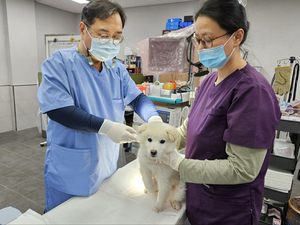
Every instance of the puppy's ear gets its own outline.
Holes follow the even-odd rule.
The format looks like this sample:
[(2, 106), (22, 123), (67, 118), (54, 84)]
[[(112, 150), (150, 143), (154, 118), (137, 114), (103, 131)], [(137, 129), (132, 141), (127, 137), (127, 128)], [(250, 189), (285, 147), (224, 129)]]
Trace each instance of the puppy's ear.
[(176, 139), (179, 138), (179, 134), (180, 135), (178, 131), (176, 130), (178, 129), (173, 128), (175, 129), (167, 130), (166, 129), (166, 133), (167, 133), (170, 140), (170, 141), (175, 142)]
[(147, 128), (147, 123), (142, 124), (139, 128), (138, 126), (137, 134), (139, 134), (146, 130)]

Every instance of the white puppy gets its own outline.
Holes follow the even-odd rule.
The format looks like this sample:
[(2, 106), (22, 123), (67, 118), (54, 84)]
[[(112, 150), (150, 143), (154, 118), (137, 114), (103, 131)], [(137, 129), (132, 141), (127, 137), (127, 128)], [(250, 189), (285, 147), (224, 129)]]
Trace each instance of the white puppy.
[(138, 154), (138, 159), (140, 166), (140, 170), (145, 187), (145, 193), (153, 193), (158, 190), (157, 200), (154, 209), (155, 213), (163, 210), (164, 204), (168, 198), (171, 205), (175, 210), (179, 210), (181, 207), (181, 203), (185, 198), (186, 187), (184, 182), (180, 181), (179, 172), (175, 171), (169, 166), (164, 164), (162, 161), (164, 154), (168, 154), (173, 151), (177, 151), (175, 142), (179, 135), (178, 131), (173, 127), (167, 124), (159, 122), (152, 122), (154, 123), (143, 124), (138, 131), (138, 140), (140, 143), (140, 148)]

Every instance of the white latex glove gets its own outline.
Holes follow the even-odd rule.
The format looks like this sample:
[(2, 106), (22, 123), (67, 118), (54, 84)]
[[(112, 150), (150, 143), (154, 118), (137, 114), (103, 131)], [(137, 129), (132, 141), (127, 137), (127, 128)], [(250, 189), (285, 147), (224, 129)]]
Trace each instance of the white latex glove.
[(105, 119), (103, 123), (98, 132), (99, 134), (103, 134), (108, 136), (112, 141), (118, 144), (125, 143), (129, 142), (136, 141), (136, 132), (133, 128), (121, 123), (111, 122), (113, 121), (107, 120)]
[(163, 158), (163, 163), (172, 167), (171, 168), (175, 169), (173, 170), (179, 171), (179, 166), (180, 164), (183, 160), (185, 158), (184, 155), (180, 154), (177, 150), (173, 149), (175, 150), (168, 154), (166, 154)]
[(155, 122), (163, 122), (161, 117), (159, 116), (153, 116), (148, 119), (148, 123)]

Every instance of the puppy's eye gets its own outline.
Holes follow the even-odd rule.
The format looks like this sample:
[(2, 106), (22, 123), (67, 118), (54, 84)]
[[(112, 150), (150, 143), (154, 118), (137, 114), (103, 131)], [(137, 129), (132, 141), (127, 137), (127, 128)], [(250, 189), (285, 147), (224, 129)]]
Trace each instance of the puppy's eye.
[(160, 143), (163, 144), (165, 143), (165, 140), (161, 140)]
[(152, 139), (150, 138), (148, 138), (148, 142), (152, 142)]

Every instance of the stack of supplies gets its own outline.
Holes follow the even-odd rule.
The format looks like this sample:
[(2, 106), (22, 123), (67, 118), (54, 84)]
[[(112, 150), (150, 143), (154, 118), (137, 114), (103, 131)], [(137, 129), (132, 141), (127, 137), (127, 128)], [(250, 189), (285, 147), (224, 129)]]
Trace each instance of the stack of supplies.
[(176, 30), (181, 28), (181, 25), (180, 24), (182, 20), (181, 18), (171, 18), (173, 19), (168, 19), (168, 22), (166, 24), (166, 30)]
[(294, 153), (295, 147), (295, 146), (291, 141), (282, 139), (277, 139), (277, 137), (274, 141), (273, 154), (279, 156), (283, 157), (288, 158), (294, 159), (295, 157)]
[(174, 18), (168, 19), (168, 22), (166, 24), (166, 30), (175, 30), (187, 27), (193, 24), (193, 16), (184, 16), (184, 20), (183, 22), (181, 18)]
[(279, 191), (284, 193), (288, 193), (288, 192), (291, 188), (293, 177), (293, 175), (291, 171), (284, 170), (277, 167), (271, 166), (269, 166), (265, 178), (265, 187), (266, 187), (273, 190)]

